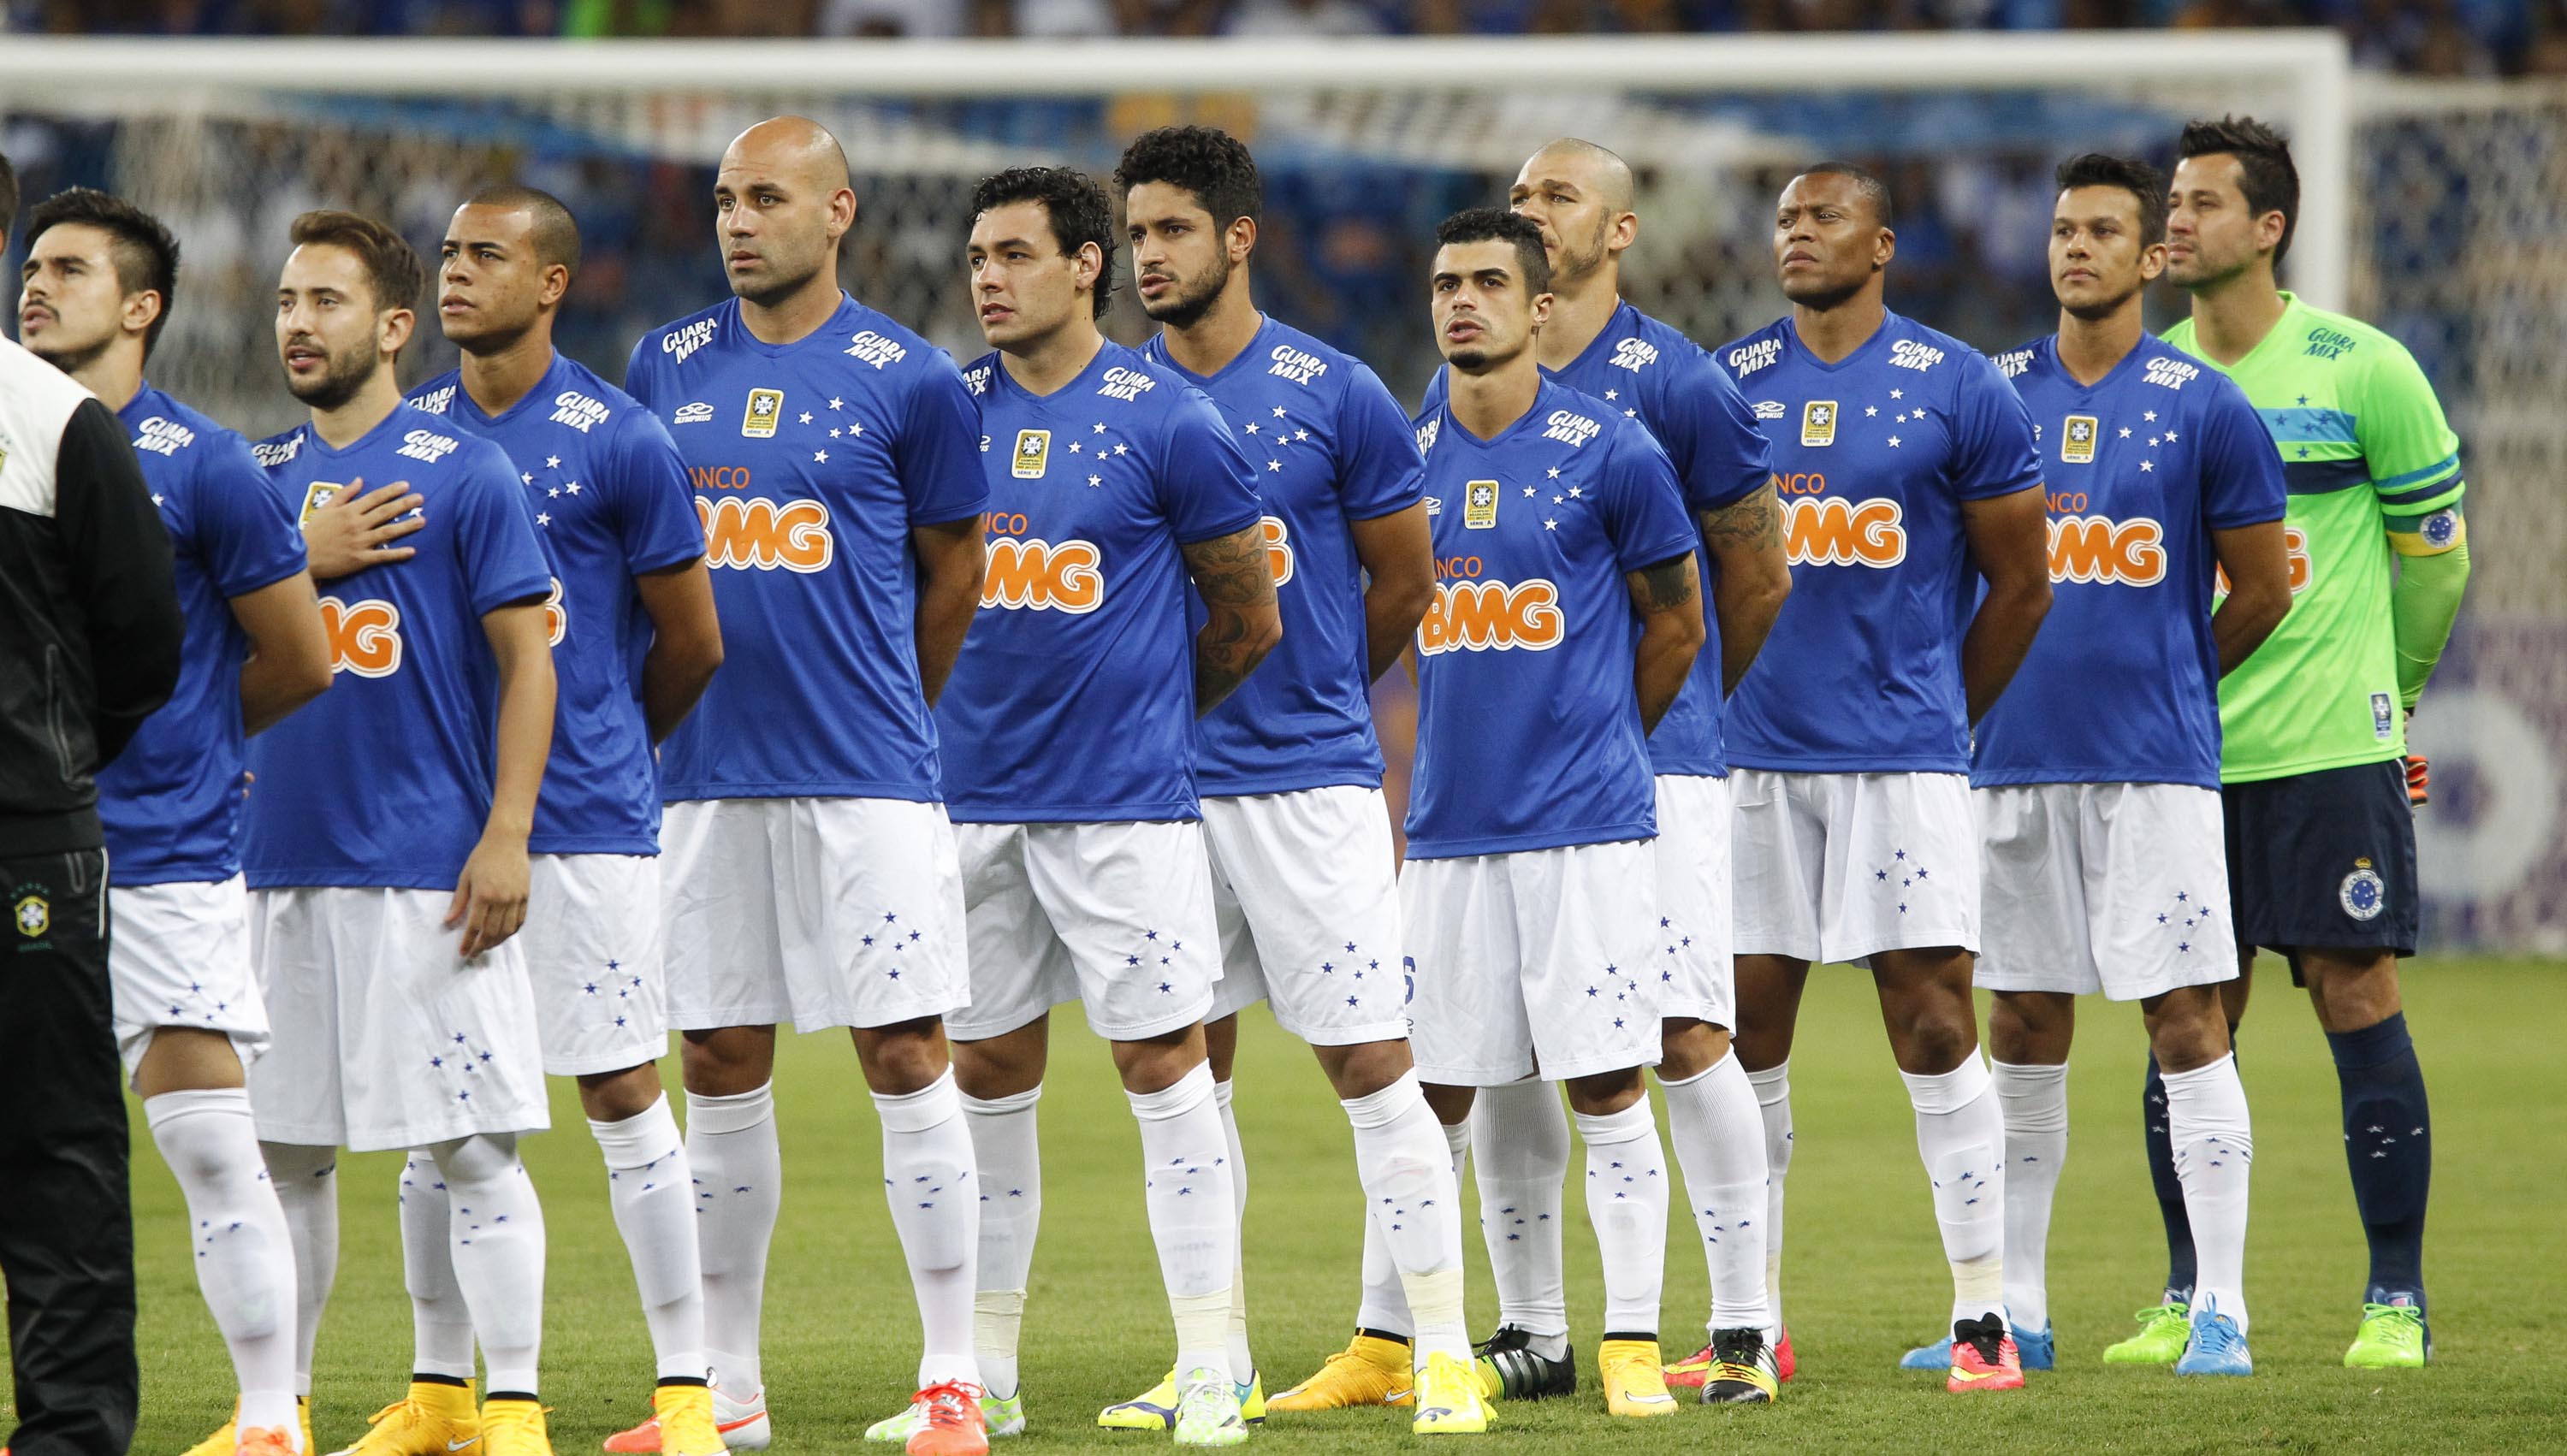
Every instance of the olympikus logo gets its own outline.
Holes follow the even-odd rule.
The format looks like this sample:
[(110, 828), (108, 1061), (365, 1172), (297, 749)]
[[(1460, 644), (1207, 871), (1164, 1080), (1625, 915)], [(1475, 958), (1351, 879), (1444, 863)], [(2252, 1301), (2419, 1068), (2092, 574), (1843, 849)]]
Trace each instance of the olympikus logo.
[(609, 418), (611, 412), (603, 403), (576, 392), (564, 391), (553, 402), (556, 408), (551, 417), (552, 423), (565, 425), (586, 435)]
[(710, 343), (716, 321), (711, 318), (698, 320), (663, 336), (661, 347), (664, 353), (673, 356), (676, 362), (683, 363), (695, 352)]
[(1904, 561), (1907, 545), (1899, 502), (1880, 496), (1854, 503), (1842, 497), (1798, 497), (1784, 500), (1787, 559), (1794, 565), (1858, 565), (1879, 568), (1893, 567)]
[(441, 416), (448, 414), (456, 386), (449, 385), (414, 398), (409, 402), (412, 407), (423, 412)]
[(2166, 564), (2162, 526), (2157, 520), (2141, 517), (2120, 522), (2097, 514), (2054, 517), (2048, 522), (2050, 573), (2054, 582), (2155, 586), (2164, 581)]
[(1326, 362), (1313, 354), (1284, 345), (1277, 345), (1271, 353), (1270, 375), (1284, 378), (1307, 387), (1328, 370)]
[(439, 460), (459, 447), (459, 440), (422, 430), (414, 430), (405, 435), (405, 443), (396, 453), (432, 463)]
[(273, 468), (294, 460), (298, 455), (304, 439), (303, 434), (299, 431), (284, 439), (260, 442), (251, 446), (254, 457), (262, 467)]
[(375, 598), (348, 604), (333, 596), (323, 596), (319, 604), (331, 653), (333, 673), (348, 672), (370, 680), (390, 677), (399, 670), (404, 654), (400, 614), (395, 604)]
[(834, 543), (828, 528), (830, 519), (826, 506), (817, 500), (800, 499), (779, 503), (767, 499), (727, 496), (710, 500), (699, 495), (696, 503), (706, 532), (708, 565), (713, 568), (783, 569), (804, 575), (825, 569), (834, 557)]
[(696, 402), (681, 407), (672, 418), (673, 425), (687, 425), (709, 423), (713, 417), (713, 407), (708, 402)]
[(1290, 544), (1287, 524), (1280, 518), (1270, 515), (1261, 518), (1262, 534), (1267, 549), (1271, 576), (1279, 588), (1290, 581), (1294, 573), (1295, 556)]
[(881, 371), (889, 364), (905, 360), (907, 351), (905, 347), (869, 329), (852, 336), (851, 346), (842, 352)]
[(1732, 350), (1726, 357), (1726, 362), (1734, 378), (1742, 379), (1776, 362), (1779, 357), (1780, 340), (1766, 339)]
[(1789, 407), (1780, 401), (1767, 400), (1755, 402), (1753, 408), (1754, 417), (1760, 421), (1782, 420), (1789, 415)]
[(1945, 354), (1943, 350), (1912, 340), (1901, 340), (1894, 343), (1890, 363), (1894, 366), (1922, 372), (1943, 361)]
[(2177, 391), (2186, 383), (2200, 376), (2200, 368), (2177, 360), (2160, 358), (2149, 361), (2143, 382)]
[(1096, 545), (1080, 539), (1057, 543), (998, 535), (989, 541), (982, 606), (1021, 610), (1054, 610), (1080, 616), (1095, 611), (1102, 600), (1101, 556)]
[(1635, 336), (1617, 341), (1609, 365), (1636, 373), (1659, 358), (1659, 351), (1652, 345)]
[(1566, 632), (1556, 584), (1544, 578), (1516, 583), (1464, 580), (1441, 583), (1417, 632), (1420, 656), (1432, 656), (1454, 651), (1545, 651), (1560, 645)]
[(178, 449), (192, 443), (195, 437), (191, 430), (175, 422), (154, 415), (141, 424), (133, 444), (138, 450), (147, 450), (167, 456), (174, 455)]
[(1580, 446), (1600, 433), (1600, 427), (1595, 421), (1565, 411), (1555, 411), (1548, 420), (1544, 437), (1569, 443), (1573, 447)]
[(1118, 366), (1108, 370), (1099, 389), (1098, 395), (1129, 402), (1136, 401), (1141, 394), (1155, 389), (1157, 382), (1144, 373), (1127, 367)]

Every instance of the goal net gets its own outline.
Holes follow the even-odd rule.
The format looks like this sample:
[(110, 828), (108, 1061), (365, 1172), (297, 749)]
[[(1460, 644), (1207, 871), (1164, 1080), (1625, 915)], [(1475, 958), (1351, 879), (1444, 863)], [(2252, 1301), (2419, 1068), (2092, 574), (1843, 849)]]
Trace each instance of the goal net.
[[(1715, 347), (1779, 313), (1770, 257), (1771, 201), (1794, 168), (1822, 156), (1849, 156), (1884, 173), (1899, 209), (1891, 305), (1988, 349), (2014, 345), (2055, 326), (2044, 266), (2052, 164), (2094, 148), (2165, 156), (2183, 120), (2250, 112), (2290, 131), (2304, 175), (2304, 211), (2285, 280), (2321, 304), (2348, 305), (2409, 340), (2442, 390), (2468, 446), (2479, 563), (2465, 642), (2418, 729), (2447, 799), (2428, 810), (2427, 884), (2440, 932), (2497, 945), (2567, 945), (2567, 867), (2551, 833), (2567, 739), (2567, 590), (2559, 582), (2561, 430), (2535, 363), (2562, 358), (2567, 122), (2558, 99), (2498, 87), (2443, 94), (2354, 78), (2334, 32), (2104, 35), (1792, 36), (1312, 44), (411, 43), (32, 41), (0, 47), (0, 144), (18, 163), (29, 202), (72, 182), (120, 190), (168, 219), (185, 248), (177, 308), (151, 364), (155, 382), (255, 436), (296, 419), (274, 360), (269, 303), (289, 219), (309, 206), (346, 206), (391, 218), (429, 255), (457, 199), (491, 180), (522, 180), (562, 195), (580, 219), (587, 259), (558, 333), (563, 347), (614, 377), (643, 330), (723, 295), (710, 207), (710, 170), (730, 137), (759, 118), (789, 111), (822, 120), (847, 146), (861, 203), (843, 277), (849, 289), (964, 355), (978, 350), (961, 259), (971, 181), (1008, 163), (1061, 160), (1103, 174), (1136, 132), (1180, 120), (1223, 125), (1252, 143), (1268, 185), (1256, 280), (1265, 308), (1363, 357), (1411, 403), (1436, 363), (1421, 283), (1433, 223), (1454, 208), (1500, 200), (1524, 156), (1556, 136), (1579, 135), (1620, 151), (1637, 170), (1642, 231), (1623, 268), (1633, 302)], [(452, 353), (425, 326), (405, 380), (450, 366)], [(1108, 330), (1136, 342), (1149, 326), (1119, 297)], [(2524, 804), (2516, 749), (2548, 770)], [(1384, 736), (1403, 737), (1404, 695), (1391, 693)], [(2505, 773), (2471, 771), (2493, 743), (2504, 748)], [(2181, 303), (2156, 297), (2151, 322), (2171, 322)]]

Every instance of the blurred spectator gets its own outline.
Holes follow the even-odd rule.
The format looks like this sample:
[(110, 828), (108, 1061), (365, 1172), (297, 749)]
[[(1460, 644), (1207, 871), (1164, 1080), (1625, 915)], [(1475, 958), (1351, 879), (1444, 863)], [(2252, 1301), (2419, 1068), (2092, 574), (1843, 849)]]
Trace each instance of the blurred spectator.
[(825, 0), (818, 27), (822, 36), (879, 38), (946, 39), (964, 35), (966, 27), (966, 7), (963, 0)]
[(1357, 0), (1244, 0), (1234, 10), (1225, 29), (1229, 34), (1280, 37), (1351, 38), (1379, 34), (1386, 28), (1378, 15)]

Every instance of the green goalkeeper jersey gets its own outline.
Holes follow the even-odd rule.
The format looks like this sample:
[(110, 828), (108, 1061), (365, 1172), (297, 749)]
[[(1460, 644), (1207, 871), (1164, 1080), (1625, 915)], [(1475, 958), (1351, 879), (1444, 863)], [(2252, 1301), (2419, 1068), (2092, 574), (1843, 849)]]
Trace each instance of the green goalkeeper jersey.
[[(2308, 305), (2284, 291), (2285, 312), (2263, 341), (2225, 372), (2242, 388), (2280, 449), (2289, 496), (2285, 525), (2293, 601), (2290, 612), (2266, 642), (2219, 685), (2223, 782), (2260, 780), (2400, 757), (2406, 752), (2392, 613), (2392, 534), (2419, 538), (2422, 550), (2436, 550), (2453, 539), (2463, 489), (2455, 437), (2422, 369), (2399, 342), (2368, 324)], [(2165, 332), (2169, 343), (2198, 357), (2193, 322), (2187, 318)]]

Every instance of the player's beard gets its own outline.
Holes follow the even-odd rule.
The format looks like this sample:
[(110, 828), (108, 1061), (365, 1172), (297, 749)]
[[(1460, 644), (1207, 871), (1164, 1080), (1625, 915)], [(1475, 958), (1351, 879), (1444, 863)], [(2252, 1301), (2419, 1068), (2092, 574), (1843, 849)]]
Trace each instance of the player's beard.
[(2190, 276), (2177, 277), (2177, 266), (2170, 262), (2163, 276), (2176, 287), (2187, 290), (2213, 289), (2234, 280), (2251, 266), (2255, 255), (2251, 249), (2238, 258), (2223, 265), (2210, 263), (2196, 242), (2192, 265), (2194, 271)]
[(309, 381), (298, 381), (289, 373), (288, 390), (297, 400), (313, 410), (326, 412), (337, 410), (350, 402), (372, 377), (378, 362), (368, 353), (325, 351), (325, 367), (320, 377)]
[(116, 338), (112, 332), (87, 345), (64, 345), (50, 339), (26, 346), (30, 352), (65, 375), (75, 375), (100, 359)]
[(1232, 275), (1232, 263), (1225, 252), (1195, 280), (1178, 280), (1177, 287), (1155, 305), (1144, 302), (1144, 312), (1149, 318), (1167, 328), (1178, 330), (1190, 328), (1201, 320), (1217, 302)]
[(1560, 285), (1577, 282), (1596, 271), (1607, 256), (1605, 241), (1608, 231), (1608, 221), (1600, 215), (1583, 249), (1579, 249), (1564, 234), (1560, 245), (1558, 265), (1553, 268), (1555, 289)]
[(762, 308), (776, 307), (812, 282), (821, 270), (821, 262), (815, 259), (811, 265), (788, 277), (774, 273), (780, 260), (768, 255), (764, 259), (770, 271), (769, 281), (744, 287), (738, 280), (732, 280), (732, 290), (738, 298)]

